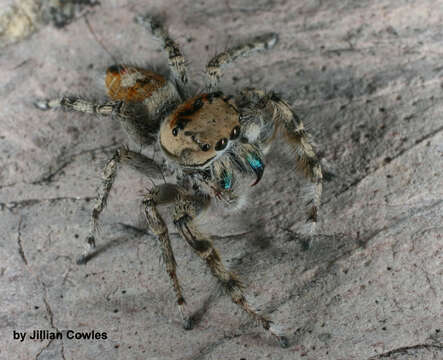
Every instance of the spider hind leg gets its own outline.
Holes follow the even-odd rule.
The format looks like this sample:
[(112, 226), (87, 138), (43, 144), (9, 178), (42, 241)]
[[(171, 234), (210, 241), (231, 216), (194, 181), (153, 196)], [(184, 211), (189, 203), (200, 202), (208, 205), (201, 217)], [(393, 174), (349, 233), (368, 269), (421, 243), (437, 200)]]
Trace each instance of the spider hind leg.
[(158, 238), (160, 245), (163, 261), (165, 265), (166, 271), (171, 281), (172, 286), (176, 296), (176, 300), (179, 312), (182, 318), (184, 329), (188, 330), (192, 328), (192, 322), (190, 317), (186, 315), (184, 307), (186, 303), (182, 293), (182, 289), (177, 276), (176, 269), (177, 265), (171, 245), (169, 237), (169, 233), (166, 225), (163, 219), (157, 209), (158, 205), (167, 204), (173, 202), (180, 191), (178, 187), (172, 184), (161, 184), (163, 185), (156, 186), (147, 193), (143, 201), (145, 208), (146, 219), (150, 229)]
[(213, 276), (219, 281), (227, 295), (229, 295), (232, 301), (255, 320), (277, 340), (282, 347), (288, 347), (288, 341), (286, 337), (275, 333), (271, 327), (272, 323), (269, 319), (264, 316), (259, 314), (249, 305), (244, 294), (245, 287), (236, 274), (226, 269), (222, 262), (219, 252), (214, 248), (213, 243), (210, 237), (200, 232), (193, 220), (203, 208), (202, 204), (184, 197), (179, 197), (175, 205), (174, 219), (174, 223), (179, 233), (182, 237), (191, 247), (198, 256), (203, 260), (209, 268)]

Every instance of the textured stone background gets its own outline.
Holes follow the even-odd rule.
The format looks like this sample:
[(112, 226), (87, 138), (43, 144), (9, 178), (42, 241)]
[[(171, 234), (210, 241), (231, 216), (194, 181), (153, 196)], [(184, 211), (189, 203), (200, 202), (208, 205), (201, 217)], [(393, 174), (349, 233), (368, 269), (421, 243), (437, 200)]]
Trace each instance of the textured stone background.
[[(0, 359), (441, 359), (443, 355), (442, 211), (443, 207), (443, 1), (414, 1), (291, 1), (287, 0), (197, 1), (185, 5), (184, 1), (101, 1), (102, 5), (65, 8), (55, 16), (47, 9), (58, 1), (1, 1), (0, 9), (0, 183)], [(103, 218), (101, 237), (102, 253), (83, 268), (74, 264), (87, 232), (89, 214), (104, 162), (126, 137), (116, 121), (69, 113), (40, 112), (31, 105), (35, 99), (67, 94), (80, 94), (103, 99), (103, 71), (114, 62), (161, 65), (166, 63), (158, 43), (133, 22), (133, 15), (146, 12), (162, 16), (189, 60), (192, 78), (202, 81), (204, 64), (217, 52), (262, 32), (278, 31), (281, 40), (275, 50), (245, 59), (226, 69), (222, 89), (229, 93), (249, 85), (279, 91), (292, 103), (317, 140), (319, 152), (336, 177), (325, 185), (318, 233), (309, 249), (300, 230), (300, 183), (284, 153), (277, 148), (270, 156), (264, 178), (253, 192), (249, 206), (237, 216), (213, 215), (207, 219), (207, 230), (219, 235), (214, 239), (226, 262), (248, 283), (247, 294), (256, 307), (280, 324), (289, 337), (291, 348), (281, 349), (219, 292), (206, 267), (174, 232), (171, 236), (188, 305), (198, 321), (193, 331), (183, 331), (168, 280), (159, 262), (155, 239), (141, 230), (138, 201), (142, 190), (151, 182), (132, 171), (120, 172)], [(12, 330), (100, 330), (108, 332), (107, 341), (13, 341)]]

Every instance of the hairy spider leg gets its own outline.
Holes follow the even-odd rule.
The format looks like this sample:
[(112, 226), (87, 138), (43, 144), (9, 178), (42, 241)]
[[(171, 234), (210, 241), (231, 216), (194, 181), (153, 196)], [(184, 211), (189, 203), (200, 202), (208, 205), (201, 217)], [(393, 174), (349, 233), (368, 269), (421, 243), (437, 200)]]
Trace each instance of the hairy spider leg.
[(83, 254), (78, 258), (77, 263), (80, 264), (85, 264), (92, 256), (96, 248), (96, 237), (100, 215), (106, 206), (108, 200), (109, 194), (117, 174), (118, 170), (120, 164), (126, 164), (138, 171), (152, 178), (162, 179), (162, 174), (158, 165), (151, 159), (139, 153), (135, 152), (123, 147), (117, 150), (110, 160), (106, 164), (102, 173), (102, 183), (98, 190), (98, 194), (91, 214), (90, 223), (90, 227), (88, 235), (86, 239), (86, 248)]
[[(310, 186), (307, 197), (309, 207), (307, 221), (310, 225), (312, 232), (318, 217), (318, 211), (320, 204), (322, 189), (322, 182), (323, 176), (320, 161), (316, 154), (309, 134), (304, 127), (302, 122), (286, 101), (282, 100), (278, 95), (273, 92), (266, 93), (262, 90), (248, 88), (243, 90), (240, 94), (252, 104), (246, 112), (251, 123), (260, 118), (260, 123), (253, 125), (258, 125), (264, 128), (267, 126), (266, 121), (272, 121), (273, 134), (270, 133), (267, 140), (274, 140), (276, 132), (280, 127), (283, 131), (283, 136), (294, 151), (297, 168), (301, 170), (306, 178), (310, 180)], [(270, 113), (270, 117), (265, 115)], [(246, 124), (246, 128), (251, 124)]]
[(96, 114), (104, 116), (110, 116), (114, 114), (119, 114), (121, 106), (121, 102), (117, 101), (113, 101), (107, 102), (103, 104), (99, 104), (81, 98), (73, 97), (61, 97), (63, 98), (55, 99), (39, 100), (33, 103), (38, 109), (43, 110), (47, 110), (60, 108), (66, 111), (74, 111), (91, 114)]
[(207, 81), (207, 87), (209, 92), (216, 88), (223, 74), (222, 71), (222, 67), (234, 61), (241, 56), (249, 56), (252, 52), (273, 48), (278, 40), (278, 34), (274, 33), (269, 33), (254, 38), (250, 41), (244, 44), (241, 44), (216, 55), (209, 61), (206, 67)]
[(167, 183), (152, 188), (145, 196), (143, 202), (145, 210), (146, 219), (150, 229), (158, 238), (162, 254), (163, 261), (167, 272), (171, 281), (176, 297), (177, 306), (183, 322), (183, 327), (188, 330), (192, 328), (192, 323), (190, 317), (184, 312), (185, 300), (182, 293), (182, 289), (178, 280), (176, 272), (176, 263), (169, 237), (168, 229), (157, 208), (160, 205), (174, 202), (179, 192), (178, 186)]
[(269, 331), (282, 347), (288, 347), (288, 341), (286, 337), (276, 334), (271, 328), (272, 322), (264, 316), (259, 314), (251, 308), (246, 299), (243, 292), (244, 286), (236, 274), (226, 269), (223, 264), (219, 253), (214, 247), (210, 237), (200, 232), (194, 222), (195, 216), (205, 208), (195, 200), (191, 200), (182, 196), (179, 196), (175, 206), (174, 219), (174, 223), (178, 231), (182, 237), (191, 247), (197, 255), (205, 261), (212, 274), (220, 283), (233, 302), (258, 322), (260, 323), (265, 330)]
[(168, 54), (168, 63), (174, 77), (182, 89), (188, 82), (188, 79), (186, 65), (186, 61), (177, 44), (169, 35), (166, 29), (158, 22), (149, 15), (143, 16), (140, 15), (135, 17), (135, 21), (141, 25), (153, 34), (153, 36), (161, 41), (163, 48)]

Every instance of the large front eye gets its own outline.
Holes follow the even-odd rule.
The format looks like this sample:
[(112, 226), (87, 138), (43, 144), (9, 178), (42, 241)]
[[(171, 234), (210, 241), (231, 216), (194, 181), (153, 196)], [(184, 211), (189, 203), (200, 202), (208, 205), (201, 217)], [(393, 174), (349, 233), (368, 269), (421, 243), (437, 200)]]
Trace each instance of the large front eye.
[(238, 138), (240, 134), (240, 126), (235, 126), (231, 132), (230, 137), (231, 140), (234, 140)]
[(227, 144), (228, 144), (228, 140), (225, 138), (220, 139), (217, 143), (216, 142), (215, 149), (216, 151), (220, 151), (226, 148)]

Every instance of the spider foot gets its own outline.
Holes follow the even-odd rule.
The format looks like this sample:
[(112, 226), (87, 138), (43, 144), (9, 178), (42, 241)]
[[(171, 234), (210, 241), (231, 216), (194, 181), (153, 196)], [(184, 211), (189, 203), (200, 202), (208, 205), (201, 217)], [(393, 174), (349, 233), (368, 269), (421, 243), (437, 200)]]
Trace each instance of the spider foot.
[(191, 330), (193, 327), (193, 321), (191, 316), (188, 316), (184, 306), (185, 304), (185, 302), (183, 298), (181, 297), (178, 301), (178, 307), (180, 315), (181, 315), (183, 328), (186, 330)]
[(84, 254), (80, 256), (79, 256), (76, 261), (76, 264), (79, 265), (85, 265), (89, 260), (91, 258)]
[(276, 336), (276, 339), (279, 344), (282, 348), (288, 348), (289, 346), (289, 341), (287, 337), (283, 336)]
[(41, 99), (33, 102), (33, 104), (37, 109), (45, 111), (52, 109), (54, 109), (60, 106), (60, 99)]
[(88, 249), (85, 253), (78, 257), (76, 261), (77, 265), (83, 265), (87, 263), (94, 255), (94, 251), (96, 247), (95, 238), (91, 233), (86, 239), (86, 241), (88, 245)]
[(191, 317), (185, 317), (183, 320), (183, 328), (186, 330), (191, 330), (193, 327), (193, 322)]

